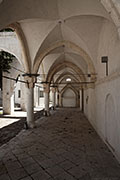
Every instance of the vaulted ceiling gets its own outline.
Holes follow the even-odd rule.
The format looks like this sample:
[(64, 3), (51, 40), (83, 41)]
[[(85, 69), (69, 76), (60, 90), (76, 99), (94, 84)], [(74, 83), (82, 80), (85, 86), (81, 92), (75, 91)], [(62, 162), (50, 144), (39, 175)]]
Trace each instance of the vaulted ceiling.
[[(26, 59), (23, 64), (29, 67), (25, 70), (34, 73), (38, 73), (44, 74), (42, 77), (43, 81), (48, 80), (55, 82), (62, 75), (61, 79), (64, 80), (64, 78), (71, 77), (72, 81), (89, 81), (87, 74), (91, 74), (91, 80), (95, 80), (98, 51), (101, 31), (104, 25), (104, 22), (110, 23), (118, 29), (119, 22), (117, 20), (117, 15), (119, 15), (120, 5), (117, 0), (51, 0), (5, 0), (0, 4), (0, 29), (4, 28), (9, 25), (11, 28), (16, 22), (19, 26), (19, 30), (15, 32), (19, 35), (19, 40), (23, 41), (22, 45), (24, 52)], [(114, 10), (114, 16), (112, 15)], [(22, 38), (20, 39), (21, 34)]]

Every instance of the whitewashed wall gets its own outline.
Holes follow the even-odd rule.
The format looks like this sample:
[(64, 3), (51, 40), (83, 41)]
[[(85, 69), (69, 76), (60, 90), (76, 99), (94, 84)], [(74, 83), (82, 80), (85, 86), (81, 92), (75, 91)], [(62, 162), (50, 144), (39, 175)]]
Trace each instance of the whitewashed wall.
[[(16, 87), (14, 91), (15, 93), (14, 92), (15, 98), (15, 102), (16, 104), (20, 104), (21, 100), (21, 96), (19, 99), (18, 93), (19, 89), (21, 92), (20, 83), (19, 81), (16, 85)], [(22, 95), (22, 94), (21, 93), (21, 95)]]
[[(105, 141), (117, 158), (120, 162), (120, 130), (119, 132), (120, 126), (120, 90), (119, 92), (120, 86), (120, 54), (120, 41), (115, 27), (112, 23), (108, 23), (105, 19), (103, 26), (100, 37), (99, 49), (98, 50), (97, 68), (98, 76), (97, 74), (98, 82), (97, 80), (95, 89), (91, 89), (85, 90), (84, 101), (85, 109), (85, 113), (89, 120), (103, 140)], [(109, 62), (109, 75), (107, 78), (105, 75), (105, 64), (101, 64), (101, 57), (104, 56), (108, 56)], [(88, 103), (86, 103), (86, 99), (88, 95)]]
[(63, 107), (76, 107), (76, 96), (74, 92), (70, 89), (68, 89), (64, 92), (62, 100)]

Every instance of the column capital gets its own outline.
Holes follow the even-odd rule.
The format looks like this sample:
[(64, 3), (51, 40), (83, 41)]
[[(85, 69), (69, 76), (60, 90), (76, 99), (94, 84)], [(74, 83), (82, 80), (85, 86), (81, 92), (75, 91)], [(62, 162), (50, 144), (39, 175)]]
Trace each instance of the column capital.
[(59, 95), (59, 90), (57, 86), (56, 91)]
[(43, 83), (43, 88), (45, 93), (49, 93), (50, 91), (50, 87), (49, 83)]
[(27, 85), (28, 88), (34, 88), (35, 83), (36, 81), (36, 77), (32, 77), (26, 76), (24, 77), (25, 81), (27, 81), (26, 85)]
[(52, 93), (55, 93), (56, 91), (56, 87), (52, 87)]
[(25, 73), (27, 74), (23, 74), (24, 78), (27, 83), (26, 82), (27, 88), (34, 88), (35, 84), (36, 80), (37, 82), (37, 76), (39, 75), (35, 74), (29, 74)]

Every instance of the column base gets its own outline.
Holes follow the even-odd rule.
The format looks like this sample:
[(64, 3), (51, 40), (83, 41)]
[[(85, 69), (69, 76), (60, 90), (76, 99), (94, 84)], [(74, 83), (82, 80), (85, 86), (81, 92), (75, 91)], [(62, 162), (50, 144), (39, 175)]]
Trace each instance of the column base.
[(44, 109), (43, 115), (46, 116), (50, 116), (50, 112), (45, 110)]
[(26, 130), (28, 129), (32, 129), (37, 127), (36, 126), (35, 122), (25, 122), (24, 127)]
[(50, 108), (53, 110), (55, 110), (55, 107), (53, 106)]

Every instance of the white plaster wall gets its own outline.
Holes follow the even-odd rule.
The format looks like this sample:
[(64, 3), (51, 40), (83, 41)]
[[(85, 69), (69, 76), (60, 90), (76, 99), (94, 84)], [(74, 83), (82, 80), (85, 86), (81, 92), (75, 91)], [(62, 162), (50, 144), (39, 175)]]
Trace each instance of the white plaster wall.
[(96, 122), (96, 98), (94, 89), (87, 89), (89, 90), (85, 90), (84, 93), (84, 111), (90, 121), (95, 124)]
[(106, 141), (110, 144), (113, 149), (116, 149), (119, 142), (118, 126), (116, 118), (116, 112), (115, 103), (113, 98), (111, 94), (108, 94), (106, 98), (105, 105), (105, 135)]
[(108, 56), (108, 60), (109, 60), (108, 64), (109, 70), (109, 74), (113, 73), (117, 71), (119, 71), (120, 67), (120, 41), (119, 39), (117, 30), (114, 24), (109, 21), (105, 20), (104, 20), (100, 36), (99, 46), (98, 50), (97, 65), (97, 70), (98, 76), (97, 76), (99, 79), (105, 77), (106, 69), (105, 64), (103, 63), (101, 63), (101, 57), (104, 56)]
[[(97, 74), (98, 82), (97, 80), (95, 89), (91, 89), (85, 90), (84, 99), (84, 101), (85, 113), (89, 120), (96, 130), (101, 137), (108, 145), (119, 161), (120, 161), (120, 130), (119, 132), (120, 126), (120, 91), (119, 93), (120, 85), (120, 74), (119, 76), (120, 63), (119, 59), (120, 55), (120, 43), (117, 32), (115, 26), (111, 23), (105, 20), (103, 24), (103, 26), (100, 37), (99, 47), (98, 51), (97, 68), (98, 76)], [(105, 77), (105, 64), (101, 64), (101, 56), (108, 56), (109, 62), (109, 77)], [(88, 104), (86, 104), (86, 99), (88, 95)], [(111, 98), (107, 100), (108, 94)]]
[(39, 98), (39, 106), (43, 108), (44, 108), (44, 96), (43, 98)]
[(16, 56), (16, 57), (19, 61), (22, 65), (22, 55), (20, 46), (17, 36), (16, 38), (16, 33), (14, 32), (0, 32), (0, 49), (8, 52)]
[[(88, 118), (91, 123), (103, 140), (105, 141), (107, 140), (110, 146), (109, 147), (113, 149), (111, 149), (118, 159), (120, 162), (120, 130), (119, 132), (120, 126), (120, 109), (119, 111), (120, 103), (120, 97), (118, 89), (120, 88), (120, 78), (117, 79), (100, 85), (98, 85), (95, 89), (95, 90), (90, 89), (86, 91), (85, 92), (85, 99), (84, 104), (85, 110), (85, 114)], [(109, 94), (112, 98), (114, 103), (113, 102), (113, 106), (110, 105), (112, 104), (108, 102), (106, 106), (106, 99)], [(86, 96), (89, 96), (88, 104), (86, 104)], [(109, 131), (109, 134), (107, 134), (107, 131)], [(112, 140), (109, 139), (112, 138)], [(114, 116), (113, 114), (114, 111)]]
[(49, 94), (49, 101), (52, 102), (52, 89)]
[(2, 92), (0, 88), (0, 106), (2, 106)]
[(15, 102), (16, 104), (20, 104), (21, 97), (20, 99), (18, 96), (18, 90), (21, 90), (20, 86), (20, 82), (17, 82), (15, 90)]
[(74, 92), (70, 89), (67, 89), (64, 93), (62, 99), (63, 108), (64, 107), (76, 107), (76, 96)]
[[(112, 141), (107, 142), (111, 145), (119, 159), (120, 161), (120, 131), (119, 133), (120, 125), (120, 113), (119, 109), (120, 105), (120, 97), (118, 89), (120, 88), (120, 78), (117, 79), (108, 83), (106, 83), (96, 87), (96, 101), (100, 103), (98, 104), (97, 102), (96, 115), (96, 128), (99, 128), (99, 132), (104, 139), (104, 140), (108, 139), (109, 141), (109, 137), (106, 137), (107, 133), (107, 129), (110, 128), (111, 130)], [(111, 109), (111, 103), (107, 104), (107, 108), (106, 105), (106, 99), (109, 94), (112, 96), (113, 102), (113, 106)], [(110, 117), (113, 119), (109, 119), (110, 122), (108, 123), (108, 117)], [(108, 109), (107, 112), (108, 111), (106, 115), (106, 108)], [(114, 118), (113, 115), (113, 111), (114, 113)], [(106, 130), (106, 126), (107, 124), (107, 128)], [(116, 127), (116, 131), (114, 131), (115, 129)], [(109, 116), (107, 115), (108, 113), (109, 115)], [(114, 143), (115, 142), (117, 143)]]
[[(17, 83), (14, 81), (7, 79), (3, 78), (3, 109), (5, 113), (9, 113), (11, 108), (12, 108), (10, 101), (11, 103), (11, 97), (14, 93), (14, 102), (17, 104), (22, 104), (24, 102), (25, 105), (25, 100), (22, 92), (24, 91), (22, 91), (21, 92), (21, 97), (23, 96), (23, 98), (19, 98), (18, 97), (18, 90), (19, 90), (23, 90), (24, 86), (24, 84), (19, 82), (19, 80)], [(13, 68), (12, 67), (9, 71), (11, 72), (9, 73), (4, 73), (5, 76), (10, 77), (16, 79), (21, 72), (20, 72)], [(20, 70), (22, 70), (22, 68), (18, 60), (16, 58), (12, 63), (11, 65), (16, 68)], [(25, 88), (24, 90), (25, 93)]]

